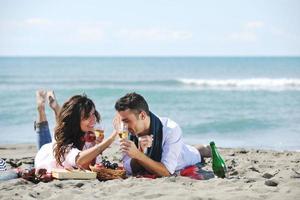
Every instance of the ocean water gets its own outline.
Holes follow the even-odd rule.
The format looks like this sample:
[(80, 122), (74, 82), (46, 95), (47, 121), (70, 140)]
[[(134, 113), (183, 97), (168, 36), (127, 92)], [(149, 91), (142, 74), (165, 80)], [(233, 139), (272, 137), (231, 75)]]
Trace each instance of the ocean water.
[[(127, 93), (135, 91), (143, 95), (147, 100), (152, 111), (158, 115), (169, 117), (178, 123), (182, 128), (184, 140), (189, 144), (205, 143), (214, 140), (218, 146), (227, 147), (239, 147), (284, 150), (300, 150), (300, 57), (138, 57), (45, 57), (31, 58), (1, 57), (0, 62), (0, 144), (17, 143), (35, 143), (36, 135), (33, 130), (33, 122), (36, 118), (35, 90), (42, 88), (55, 91), (58, 100), (61, 104), (73, 95), (85, 93), (89, 97), (94, 100), (98, 111), (100, 112), (108, 135), (112, 129), (112, 119), (114, 115), (114, 104), (117, 99)], [(47, 107), (47, 116), (52, 130), (55, 124), (53, 113)]]

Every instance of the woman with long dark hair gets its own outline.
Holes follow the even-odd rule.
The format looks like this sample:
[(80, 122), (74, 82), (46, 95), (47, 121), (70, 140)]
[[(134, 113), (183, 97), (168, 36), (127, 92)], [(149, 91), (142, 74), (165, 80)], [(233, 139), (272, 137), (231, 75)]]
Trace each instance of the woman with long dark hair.
[[(35, 124), (35, 128), (38, 135), (38, 147), (40, 148), (35, 158), (35, 167), (38, 169), (44, 168), (51, 172), (53, 168), (79, 168), (88, 169), (90, 164), (94, 162), (96, 157), (100, 154), (114, 141), (117, 134), (115, 131), (104, 141), (100, 137), (98, 144), (94, 143), (92, 147), (85, 149), (86, 138), (88, 134), (93, 134), (95, 123), (100, 121), (100, 114), (98, 113), (92, 100), (84, 95), (76, 95), (72, 97), (60, 107), (57, 102), (53, 91), (48, 92), (41, 90), (36, 92), (37, 98), (38, 119)], [(49, 128), (45, 112), (45, 103), (47, 97), (50, 107), (54, 110), (56, 118), (56, 125), (54, 133), (54, 141), (51, 140)]]

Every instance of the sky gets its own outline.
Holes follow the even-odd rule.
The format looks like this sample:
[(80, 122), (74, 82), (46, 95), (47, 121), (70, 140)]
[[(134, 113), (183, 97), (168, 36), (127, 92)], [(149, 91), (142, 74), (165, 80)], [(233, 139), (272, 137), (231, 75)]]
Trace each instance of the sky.
[(0, 56), (300, 56), (300, 0), (209, 0), (205, 1), (199, 0), (118, 0), (87, 0), (81, 1), (77, 0), (0, 0)]

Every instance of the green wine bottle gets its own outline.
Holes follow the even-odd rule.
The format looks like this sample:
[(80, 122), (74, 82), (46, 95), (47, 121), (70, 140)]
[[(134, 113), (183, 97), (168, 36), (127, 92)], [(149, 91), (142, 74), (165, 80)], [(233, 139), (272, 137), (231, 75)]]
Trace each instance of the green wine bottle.
[(214, 174), (218, 176), (220, 178), (225, 178), (226, 172), (227, 170), (226, 165), (223, 159), (217, 150), (217, 149), (214, 142), (210, 142), (211, 151), (212, 155), (212, 167)]

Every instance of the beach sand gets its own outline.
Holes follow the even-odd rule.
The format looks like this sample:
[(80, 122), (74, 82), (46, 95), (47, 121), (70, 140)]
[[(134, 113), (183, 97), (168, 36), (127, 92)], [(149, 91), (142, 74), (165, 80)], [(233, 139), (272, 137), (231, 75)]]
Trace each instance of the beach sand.
[[(55, 180), (51, 182), (34, 184), (20, 178), (7, 181), (0, 182), (0, 199), (223, 199), (244, 199), (300, 199), (300, 152), (282, 152), (262, 150), (250, 150), (242, 149), (218, 148), (225, 159), (229, 170), (229, 177), (224, 179), (214, 178), (207, 180), (195, 180), (184, 177), (171, 177), (154, 179), (130, 177), (124, 180), (114, 180), (103, 182), (96, 180)], [(0, 145), (0, 157), (5, 159), (13, 165), (18, 165), (25, 168), (33, 164), (33, 159), (36, 152), (36, 145), (24, 144), (22, 145)], [(103, 153), (111, 160), (119, 160), (118, 146), (115, 144)], [(207, 159), (207, 164), (204, 169), (211, 170), (211, 164), (210, 159)]]

